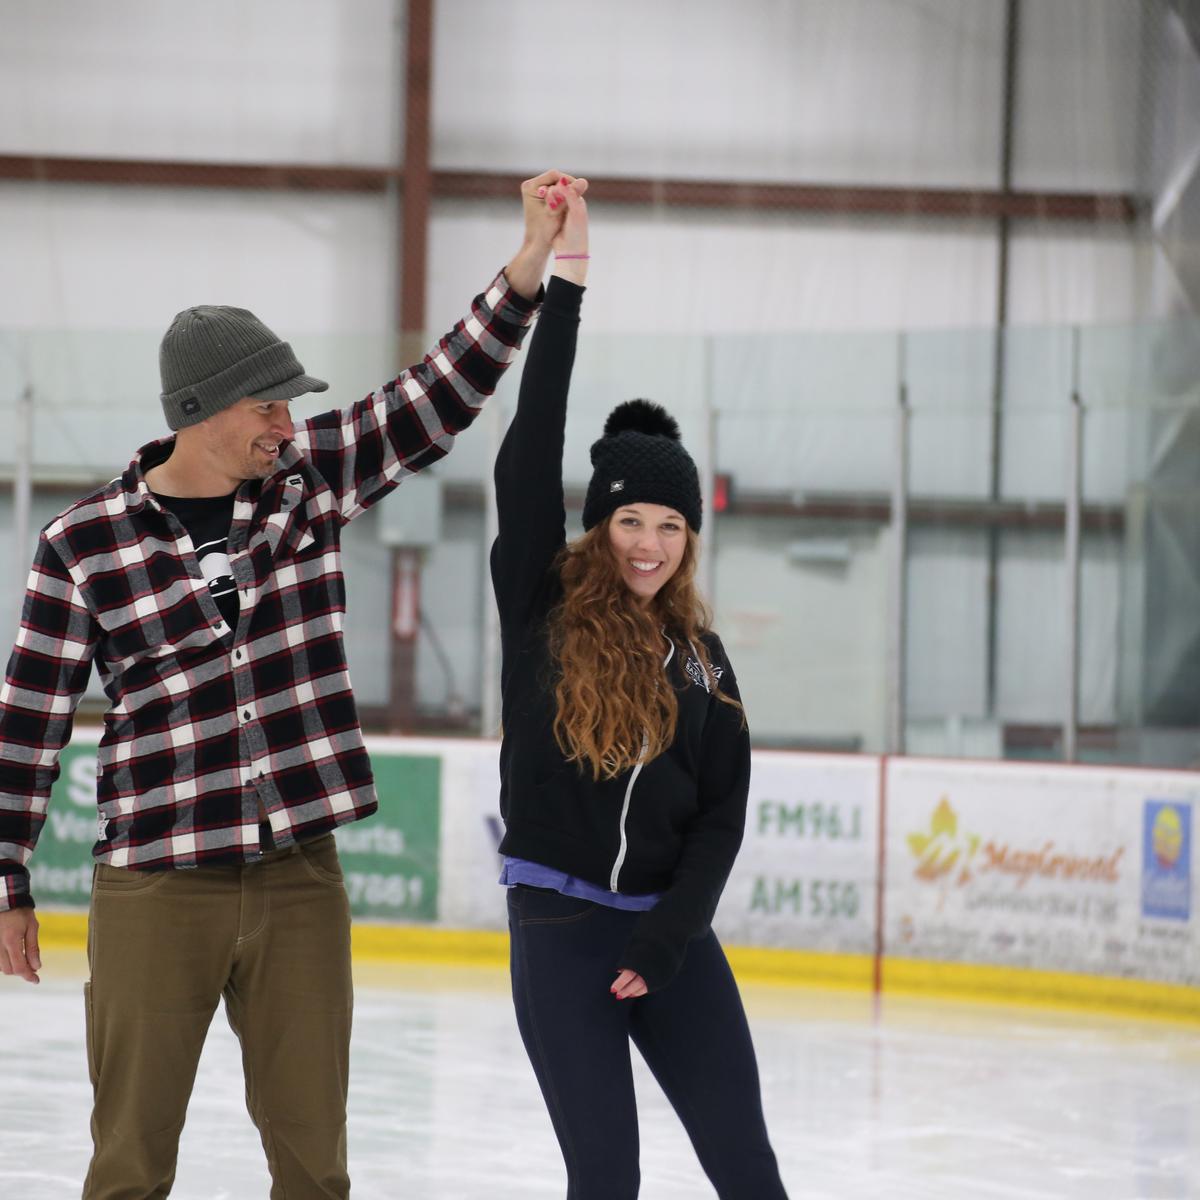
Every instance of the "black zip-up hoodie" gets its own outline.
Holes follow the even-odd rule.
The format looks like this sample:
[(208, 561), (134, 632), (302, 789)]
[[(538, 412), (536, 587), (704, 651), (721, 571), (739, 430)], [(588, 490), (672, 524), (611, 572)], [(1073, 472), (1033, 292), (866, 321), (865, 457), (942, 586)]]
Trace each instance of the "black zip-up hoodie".
[[(616, 892), (663, 894), (654, 908), (639, 915), (631, 937), (615, 968), (637, 971), (652, 991), (670, 982), (682, 964), (688, 942), (707, 931), (743, 836), (750, 768), (749, 738), (740, 710), (716, 698), (692, 647), (663, 638), (664, 672), (677, 693), (679, 716), (674, 741), (664, 753), (615, 779), (598, 782), (565, 757), (553, 733), (555, 669), (549, 647), (547, 618), (563, 592), (554, 561), (566, 539), (562, 471), (567, 398), (583, 289), (555, 276), (550, 282), (524, 366), (516, 414), (504, 438), (495, 467), (500, 534), (492, 548), (491, 567), (501, 622), (502, 674), (501, 812), (507, 829), (500, 852), (554, 867)], [(739, 697), (734, 675), (719, 639), (707, 633), (705, 647), (724, 694)]]

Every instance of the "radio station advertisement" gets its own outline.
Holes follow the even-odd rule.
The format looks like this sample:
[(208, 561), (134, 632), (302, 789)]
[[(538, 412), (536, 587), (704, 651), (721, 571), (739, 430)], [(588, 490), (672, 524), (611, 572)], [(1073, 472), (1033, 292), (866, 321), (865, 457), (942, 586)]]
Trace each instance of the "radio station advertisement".
[[(728, 944), (871, 954), (874, 946), (879, 777), (879, 759), (758, 752), (754, 755), (745, 839), (713, 925)], [(502, 828), (498, 813), (498, 747), (496, 743), (456, 743), (444, 762), (443, 924), (467, 928), (506, 929), (504, 889), (496, 885), (502, 867), (498, 849)]]
[(745, 836), (742, 848), (720, 904), (714, 926), (721, 939), (732, 944), (869, 955), (874, 950), (875, 930), (880, 761), (872, 756), (799, 755), (776, 752), (756, 752), (753, 761)]
[(885, 953), (895, 957), (1031, 968), (1191, 985), (1200, 984), (1200, 943), (1194, 918), (1193, 880), (1196, 874), (1195, 811), (1200, 798), (1200, 778), (1191, 773), (1002, 763), (892, 759), (886, 764), (887, 826)]

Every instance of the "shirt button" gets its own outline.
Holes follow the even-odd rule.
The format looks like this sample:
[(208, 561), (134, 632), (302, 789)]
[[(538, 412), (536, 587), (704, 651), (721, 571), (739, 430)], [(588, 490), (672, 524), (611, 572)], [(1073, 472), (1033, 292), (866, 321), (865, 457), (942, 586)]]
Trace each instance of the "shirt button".
[(251, 714), (249, 710), (243, 710), (242, 714), (243, 720), (248, 721), (251, 719)]
[(234, 658), (240, 661), (242, 657), (242, 653), (239, 649), (234, 651)]

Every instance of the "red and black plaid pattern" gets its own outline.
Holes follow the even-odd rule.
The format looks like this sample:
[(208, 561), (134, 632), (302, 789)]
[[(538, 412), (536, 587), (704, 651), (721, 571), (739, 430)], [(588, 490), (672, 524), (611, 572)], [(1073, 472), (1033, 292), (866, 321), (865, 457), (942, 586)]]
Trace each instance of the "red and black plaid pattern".
[(93, 662), (110, 701), (98, 754), (98, 861), (131, 868), (166, 868), (251, 860), (261, 854), (260, 821), (266, 816), (276, 846), (310, 838), (373, 812), (378, 804), (351, 690), (343, 643), (344, 585), (340, 559), (340, 529), (415, 472), (443, 457), (489, 396), (524, 339), (535, 306), (515, 295), (502, 274), (420, 364), (349, 409), (324, 413), (297, 427), (270, 479), (243, 483), (236, 498), (228, 549), (241, 603), (236, 630), (224, 622), (181, 525), (159, 505), (145, 484), (143, 466), (163, 457), (164, 441), (144, 447), (122, 476), (61, 514), (42, 533), (30, 577), (17, 639), (0, 693), (0, 909), (32, 905), (27, 864), (45, 819), (50, 790)]

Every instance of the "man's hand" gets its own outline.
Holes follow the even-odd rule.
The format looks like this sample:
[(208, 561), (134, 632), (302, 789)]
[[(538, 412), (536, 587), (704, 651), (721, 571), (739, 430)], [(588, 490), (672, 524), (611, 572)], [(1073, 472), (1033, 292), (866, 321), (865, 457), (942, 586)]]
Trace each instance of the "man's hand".
[(521, 192), (524, 217), (524, 241), (521, 249), (505, 269), (506, 278), (515, 291), (526, 299), (533, 299), (537, 296), (546, 268), (552, 245), (562, 226), (567, 212), (563, 188), (570, 186), (580, 198), (587, 189), (587, 181), (555, 170), (550, 170), (522, 183)]
[(561, 228), (565, 211), (559, 207), (563, 199), (563, 189), (571, 184), (578, 196), (584, 195), (588, 186), (588, 180), (550, 169), (535, 178), (522, 182), (521, 191), (525, 225), (525, 245), (549, 249)]
[(40, 982), (36, 972), (42, 968), (38, 940), (38, 924), (33, 908), (19, 908), (0, 912), (0, 973), (19, 976), (27, 981), (36, 984)]

